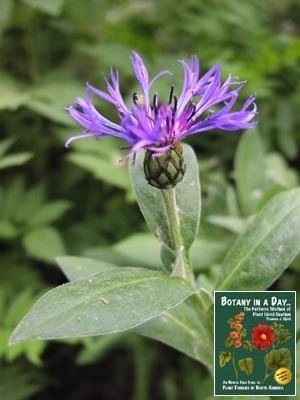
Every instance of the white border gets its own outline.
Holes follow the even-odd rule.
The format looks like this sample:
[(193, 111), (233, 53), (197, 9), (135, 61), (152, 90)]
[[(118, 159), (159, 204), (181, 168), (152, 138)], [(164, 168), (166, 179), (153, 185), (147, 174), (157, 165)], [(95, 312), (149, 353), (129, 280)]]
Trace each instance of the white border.
[(223, 394), (215, 394), (215, 367), (216, 362), (215, 353), (215, 328), (216, 324), (215, 320), (216, 314), (215, 310), (216, 304), (215, 297), (215, 293), (294, 293), (294, 311), (295, 319), (294, 323), (295, 327), (294, 338), (295, 342), (294, 363), (295, 366), (294, 371), (295, 371), (294, 376), (294, 395), (287, 395), (289, 397), (297, 397), (296, 388), (296, 374), (297, 370), (296, 349), (297, 344), (296, 337), (296, 327), (297, 323), (296, 318), (297, 318), (296, 307), (296, 291), (278, 291), (274, 290), (270, 291), (269, 290), (261, 291), (249, 290), (245, 291), (233, 290), (235, 291), (223, 290), (215, 290), (214, 293), (214, 375), (213, 379), (214, 383), (214, 397), (229, 397), (236, 396), (243, 397), (241, 396), (248, 397), (263, 397), (267, 396), (276, 397), (281, 397), (286, 395), (279, 394), (260, 394), (262, 395), (256, 394), (227, 394), (229, 395)]

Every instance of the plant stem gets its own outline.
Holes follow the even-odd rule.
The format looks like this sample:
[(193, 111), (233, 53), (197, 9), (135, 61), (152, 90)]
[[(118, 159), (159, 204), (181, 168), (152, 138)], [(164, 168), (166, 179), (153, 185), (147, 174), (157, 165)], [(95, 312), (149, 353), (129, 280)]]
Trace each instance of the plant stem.
[(133, 356), (134, 366), (134, 372), (135, 376), (134, 379), (133, 392), (134, 390), (133, 397), (134, 400), (150, 400), (149, 387), (149, 377), (153, 366), (153, 362), (156, 356), (156, 352), (150, 352), (146, 343), (138, 337), (134, 337), (131, 343), (132, 345)]
[(274, 369), (269, 373), (266, 371), (268, 371), (268, 367), (266, 367), (264, 379), (263, 379), (262, 383), (264, 383), (272, 376), (275, 371), (276, 368)]
[[(168, 245), (175, 254), (176, 258), (172, 266), (173, 271), (171, 275), (180, 277), (190, 282), (194, 286), (196, 287), (195, 277), (191, 266), (189, 252), (185, 245), (183, 238), (180, 224), (181, 222), (176, 199), (176, 192), (174, 188), (161, 190), (161, 192), (165, 207), (165, 215), (168, 226), (169, 241)], [(203, 329), (203, 335), (207, 343), (207, 349), (211, 354), (211, 359), (213, 359), (213, 341), (214, 333), (213, 320), (212, 316), (207, 313), (204, 305), (199, 293), (196, 293), (188, 299), (187, 302), (196, 312), (199, 320)], [(211, 364), (209, 367), (210, 372), (212, 373), (213, 366)]]
[(176, 260), (175, 264), (173, 268), (173, 275), (178, 276), (189, 281), (194, 284), (195, 280), (193, 272), (190, 263), (189, 251), (185, 248), (183, 239), (181, 234), (180, 227), (180, 219), (178, 214), (178, 210), (176, 200), (176, 196), (175, 187), (170, 189), (165, 189), (161, 190), (162, 196), (165, 204), (167, 221), (169, 229), (169, 235), (170, 245), (171, 249), (175, 252), (176, 256)]
[(236, 367), (235, 358), (235, 349), (233, 349), (232, 356), (232, 362), (235, 373), (235, 376), (237, 380), (238, 378), (238, 371)]

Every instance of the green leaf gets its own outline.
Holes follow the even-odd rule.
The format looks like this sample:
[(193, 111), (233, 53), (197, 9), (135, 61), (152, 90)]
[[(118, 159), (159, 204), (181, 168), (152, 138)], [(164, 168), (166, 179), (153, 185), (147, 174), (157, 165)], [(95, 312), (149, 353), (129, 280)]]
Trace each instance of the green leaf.
[(17, 294), (5, 307), (5, 312), (1, 321), (0, 338), (0, 356), (4, 358), (5, 360), (10, 362), (24, 354), (25, 354), (28, 360), (37, 365), (41, 365), (41, 355), (46, 345), (46, 342), (23, 343), (13, 347), (8, 347), (8, 341), (12, 331), (12, 329), (22, 317), (30, 308), (38, 297), (32, 293), (29, 289), (27, 289)]
[(253, 347), (251, 342), (248, 340), (244, 340), (242, 343), (243, 347), (245, 350), (252, 351)]
[[(42, 389), (43, 385), (45, 385), (46, 379), (40, 372), (35, 369), (33, 369), (27, 364), (19, 363), (15, 362), (14, 364), (8, 365), (0, 365), (0, 396), (1, 400), (24, 400), (28, 399)], [(15, 384), (17, 380), (18, 384)]]
[(62, 201), (54, 201), (50, 203), (43, 204), (32, 213), (28, 221), (28, 226), (33, 227), (49, 224), (59, 219), (71, 206), (70, 202), (61, 200)]
[(4, 220), (11, 219), (15, 218), (17, 210), (22, 204), (21, 199), (24, 200), (24, 181), (23, 177), (18, 177), (14, 179), (6, 189), (4, 193), (0, 210), (1, 216)]
[(5, 154), (13, 144), (15, 140), (13, 138), (10, 138), (0, 141), (0, 158), (4, 156)]
[(191, 249), (190, 254), (192, 263), (194, 270), (207, 269), (213, 265), (220, 264), (224, 258), (228, 249), (229, 245), (227, 240), (213, 240), (208, 238), (202, 239), (196, 239)]
[(285, 188), (281, 186), (272, 185), (274, 186), (269, 187), (264, 193), (257, 206), (257, 212), (261, 210), (274, 196), (290, 188)]
[(127, 257), (120, 254), (113, 249), (113, 247), (103, 246), (94, 247), (88, 248), (82, 252), (82, 256), (85, 257), (94, 259), (98, 260), (102, 262), (108, 263), (120, 266), (127, 266), (129, 265), (135, 267), (150, 268), (159, 269), (159, 266), (152, 266), (154, 265), (149, 266), (148, 263), (144, 263), (138, 264), (134, 262), (129, 263)]
[(30, 290), (24, 290), (19, 293), (11, 302), (7, 308), (6, 306), (6, 312), (3, 320), (3, 324), (10, 327), (14, 326), (18, 321), (28, 310), (33, 303), (35, 299), (33, 295)]
[(3, 317), (5, 313), (6, 305), (6, 293), (2, 286), (0, 289), (0, 322), (1, 326), (3, 322)]
[(298, 148), (298, 144), (294, 133), (297, 129), (295, 125), (296, 120), (295, 115), (296, 115), (295, 111), (291, 102), (287, 102), (286, 98), (281, 100), (277, 103), (278, 105), (275, 113), (277, 125), (278, 126), (277, 133), (277, 142), (279, 147), (286, 156), (291, 159), (297, 157)]
[(125, 62), (123, 61), (128, 59), (128, 56), (131, 52), (131, 48), (123, 43), (95, 44), (88, 44), (86, 40), (78, 45), (78, 50), (84, 55), (96, 59), (103, 67), (103, 68), (109, 70), (110, 66), (115, 65), (119, 70), (128, 75), (131, 75), (131, 70), (130, 63)]
[(28, 98), (27, 92), (23, 86), (4, 71), (0, 71), (0, 83), (1, 89), (0, 106), (0, 110), (5, 109), (15, 110), (26, 102)]
[[(194, 152), (190, 146), (184, 144), (183, 149), (183, 154), (187, 167), (183, 180), (175, 186), (175, 193), (179, 220), (180, 230), (185, 248), (188, 250), (196, 237), (198, 230), (200, 215), (200, 207), (201, 203), (200, 194), (200, 188), (198, 166)], [(162, 195), (160, 190), (153, 187), (146, 181), (143, 168), (144, 152), (140, 151), (137, 156), (135, 162), (129, 164), (132, 183), (134, 187), (140, 209), (149, 227), (159, 241), (164, 243), (171, 248), (168, 230), (168, 222)]]
[(0, 238), (6, 239), (10, 239), (14, 238), (19, 235), (19, 230), (16, 228), (14, 224), (9, 221), (3, 220), (1, 220), (0, 223)]
[(88, 257), (94, 258), (112, 263), (118, 265), (144, 267), (154, 269), (161, 269), (162, 265), (160, 257), (160, 248), (154, 236), (150, 233), (138, 233), (129, 236), (110, 247), (105, 249), (97, 247), (91, 251), (90, 250), (85, 253)]
[(286, 348), (279, 348), (281, 349), (276, 349), (272, 350), (268, 353), (265, 355), (264, 360), (265, 366), (271, 369), (275, 369), (282, 367), (290, 368), (292, 364), (291, 353), (290, 355), (290, 350)]
[(233, 346), (235, 342), (233, 341), (235, 340), (229, 337), (226, 337), (225, 344), (226, 347), (231, 347)]
[(291, 169), (286, 161), (280, 154), (276, 153), (269, 153), (265, 158), (265, 165), (266, 167), (265, 172), (268, 179), (275, 185), (279, 186), (283, 188), (290, 189), (299, 185), (299, 181), (297, 173), (295, 170)]
[[(162, 314), (163, 315), (150, 321), (140, 327), (134, 330), (140, 334), (162, 342), (203, 363), (211, 368), (211, 364), (212, 356), (210, 352), (211, 345), (206, 338), (206, 333), (203, 328), (195, 311), (189, 306), (185, 304), (180, 304), (179, 306)], [(68, 278), (72, 280), (90, 277), (105, 269), (112, 268), (112, 265), (95, 260), (79, 257), (66, 257), (58, 257), (57, 262)]]
[(66, 252), (64, 244), (60, 234), (57, 230), (51, 227), (43, 227), (32, 230), (23, 237), (23, 244), (28, 254), (37, 259), (48, 262), (52, 263), (57, 255), (64, 255)]
[(139, 266), (150, 268), (161, 268), (160, 250), (157, 241), (154, 236), (150, 233), (141, 233), (137, 234), (134, 234), (115, 244), (112, 249), (116, 251), (123, 259), (122, 265), (126, 265)]
[(5, 27), (10, 17), (11, 12), (13, 4), (13, 0), (1, 0), (0, 5), (0, 34), (1, 34)]
[(89, 258), (68, 256), (61, 257), (57, 257), (56, 260), (59, 266), (70, 281), (89, 277), (101, 272), (105, 269), (109, 269), (115, 266), (114, 265), (97, 260)]
[(11, 339), (11, 343), (16, 343), (31, 339), (49, 339), (84, 336), (93, 336), (124, 331), (135, 327), (157, 316), (181, 303), (188, 297), (194, 293), (194, 289), (186, 282), (179, 278), (174, 278), (162, 273), (146, 269), (113, 267), (89, 278), (75, 281), (58, 287), (50, 291), (39, 300), (19, 324), (13, 333)]
[(0, 331), (0, 357), (3, 358), (7, 350), (9, 337), (11, 333), (11, 330), (7, 328), (2, 328), (1, 326)]
[(229, 215), (233, 217), (238, 217), (240, 216), (240, 212), (238, 202), (237, 195), (235, 189), (230, 185), (228, 185), (226, 191), (226, 203)]
[(23, 189), (22, 201), (19, 200), (18, 204), (16, 206), (13, 217), (19, 224), (23, 225), (27, 225), (31, 218), (32, 214), (34, 214), (37, 210), (41, 208), (43, 204), (45, 196), (45, 189), (42, 184), (38, 184), (25, 191), (25, 189)]
[[(12, 330), (11, 328), (7, 329), (0, 330), (0, 353), (1, 355), (1, 349), (3, 352), (3, 359), (11, 363), (21, 356), (26, 354), (26, 358), (32, 363), (38, 366), (42, 364), (41, 356), (47, 344), (45, 341), (20, 343), (14, 346), (8, 346), (9, 337), (10, 337)], [(1, 343), (2, 339), (5, 342)], [(1, 348), (3, 346), (3, 350)]]
[(137, 328), (134, 331), (142, 335), (162, 342), (197, 360), (211, 369), (212, 367), (213, 353), (212, 345), (205, 326), (200, 322), (196, 312), (191, 306), (185, 303), (183, 303), (169, 311), (163, 313), (160, 317), (156, 318)]
[(252, 358), (248, 357), (247, 358), (241, 359), (238, 362), (239, 368), (247, 375), (251, 375), (253, 372), (254, 362)]
[(241, 233), (244, 229), (246, 225), (246, 223), (245, 219), (238, 217), (234, 216), (220, 215), (212, 215), (208, 216), (207, 221), (214, 225), (215, 225), (228, 230), (232, 232), (237, 234)]
[(37, 366), (41, 366), (42, 365), (42, 361), (41, 357), (43, 352), (47, 345), (47, 343), (42, 341), (38, 341), (40, 342), (32, 342), (24, 343), (23, 345), (24, 347), (24, 351), (28, 360), (33, 364)]
[(23, 3), (31, 7), (51, 15), (53, 16), (57, 16), (61, 13), (64, 2), (64, 0), (53, 0), (49, 1), (41, 0), (22, 0)]
[(66, 157), (68, 160), (93, 174), (94, 177), (103, 181), (109, 184), (113, 185), (122, 189), (129, 189), (129, 181), (127, 168), (124, 168), (124, 165), (117, 160), (115, 162), (102, 158), (98, 155), (88, 154), (74, 152)]
[[(160, 246), (153, 234), (149, 233), (139, 233), (131, 235), (109, 248), (104, 249), (99, 247), (91, 248), (83, 253), (88, 257), (95, 258), (103, 261), (107, 261), (117, 265), (146, 267), (153, 269), (158, 269), (162, 268), (162, 264), (160, 256)], [(229, 246), (228, 240), (221, 240), (215, 241), (208, 239), (196, 239), (191, 249), (190, 254), (191, 262), (194, 270), (201, 270), (209, 268), (211, 265), (220, 264), (224, 258)]]
[(227, 363), (229, 363), (231, 359), (231, 352), (227, 352), (224, 351), (220, 352), (219, 357), (219, 365), (222, 369)]
[(264, 151), (258, 133), (254, 131), (250, 131), (245, 133), (244, 133), (240, 140), (235, 157), (235, 168), (237, 188), (240, 204), (245, 215), (248, 215), (252, 213), (256, 210), (256, 206), (261, 198), (264, 192), (266, 180), (264, 174)]
[(284, 343), (292, 338), (291, 334), (288, 329), (285, 329), (283, 325), (284, 324), (282, 324), (275, 322), (272, 324), (272, 328), (275, 334), (275, 345), (279, 344), (280, 343)]
[(292, 190), (283, 192), (277, 195), (263, 208), (244, 232), (237, 240), (231, 248), (225, 258), (222, 268), (222, 274), (219, 279), (216, 286), (220, 290), (263, 290), (272, 284), (290, 263), (300, 250), (300, 232), (299, 228), (300, 218), (300, 189), (294, 189)]
[[(28, 92), (29, 98), (26, 102), (27, 107), (42, 116), (52, 121), (60, 123), (67, 126), (71, 126), (76, 130), (74, 123), (65, 110), (66, 105), (71, 104), (77, 96), (81, 95), (83, 91), (83, 87), (80, 83), (73, 79), (69, 73), (64, 72), (57, 70), (59, 71), (54, 71), (44, 76), (37, 85), (32, 87)], [(52, 2), (40, 0), (45, 4), (52, 4)]]
[(109, 352), (119, 345), (123, 347), (126, 334), (124, 333), (117, 334), (107, 335), (95, 338), (88, 338), (82, 339), (84, 346), (84, 348), (80, 350), (76, 357), (76, 364), (81, 365), (94, 364), (92, 363), (98, 362)]
[(32, 158), (32, 154), (28, 152), (21, 152), (23, 153), (10, 154), (0, 159), (0, 170), (3, 169), (17, 166), (22, 165)]

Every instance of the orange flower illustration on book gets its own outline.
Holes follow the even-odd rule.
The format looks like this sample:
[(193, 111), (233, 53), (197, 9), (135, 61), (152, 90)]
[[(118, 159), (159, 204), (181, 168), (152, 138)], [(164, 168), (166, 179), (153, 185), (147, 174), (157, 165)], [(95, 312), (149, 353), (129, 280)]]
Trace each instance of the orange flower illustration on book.
[(225, 341), (225, 346), (232, 349), (232, 351), (224, 351), (219, 354), (219, 364), (222, 369), (226, 364), (231, 363), (235, 374), (236, 379), (238, 379), (239, 371), (242, 371), (248, 375), (252, 374), (253, 368), (253, 359), (249, 357), (239, 359), (237, 363), (236, 358), (236, 352), (239, 348), (243, 348), (247, 350), (252, 350), (252, 345), (250, 341), (245, 339), (247, 332), (243, 325), (243, 321), (245, 317), (245, 313), (242, 311), (235, 315), (227, 321), (230, 327), (231, 331), (229, 332)]

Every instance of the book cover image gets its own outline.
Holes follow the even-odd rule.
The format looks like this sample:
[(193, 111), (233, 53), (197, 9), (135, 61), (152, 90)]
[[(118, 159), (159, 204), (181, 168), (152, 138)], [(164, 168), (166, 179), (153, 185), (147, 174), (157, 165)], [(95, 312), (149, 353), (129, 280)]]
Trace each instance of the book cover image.
[(295, 380), (296, 362), (295, 308), (296, 298), (296, 293), (292, 291), (215, 291), (215, 308), (214, 312), (215, 322), (214, 396), (221, 396), (243, 395), (248, 396), (295, 396), (296, 384)]

